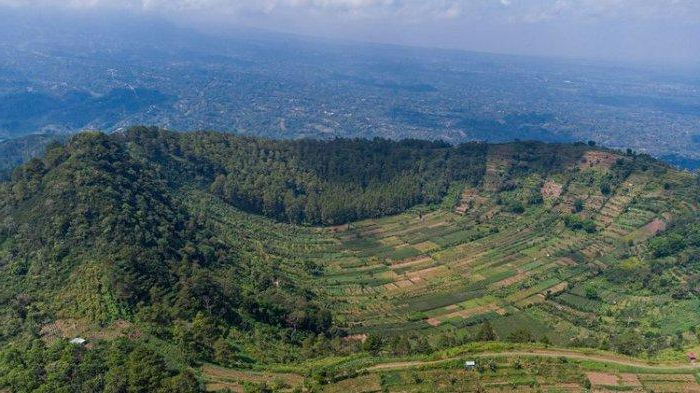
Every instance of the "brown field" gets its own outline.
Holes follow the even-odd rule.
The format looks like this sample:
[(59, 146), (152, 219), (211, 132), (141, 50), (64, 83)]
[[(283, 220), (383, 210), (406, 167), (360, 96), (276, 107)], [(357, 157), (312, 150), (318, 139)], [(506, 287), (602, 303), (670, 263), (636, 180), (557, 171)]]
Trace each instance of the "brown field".
[(656, 218), (644, 227), (644, 231), (649, 235), (655, 235), (665, 230), (667, 226), (667, 224), (664, 220), (657, 218)]
[(620, 157), (612, 153), (599, 151), (589, 151), (584, 154), (581, 160), (580, 165), (582, 169), (595, 167), (607, 169), (611, 167), (616, 161)]
[(565, 257), (558, 259), (556, 262), (561, 265), (568, 266), (576, 266), (577, 264), (575, 261), (568, 257)]
[(439, 326), (441, 323), (441, 321), (435, 318), (430, 318), (426, 320), (427, 323), (432, 326)]
[(510, 286), (526, 279), (530, 274), (528, 271), (523, 273), (519, 273), (511, 277), (501, 280), (490, 285), (489, 286), (490, 289), (497, 289)]
[(624, 385), (629, 386), (641, 386), (641, 383), (638, 376), (636, 374), (624, 373), (619, 376), (620, 380)]
[(700, 392), (700, 386), (692, 375), (684, 374), (639, 374), (623, 373), (618, 375), (599, 372), (587, 372), (586, 376), (593, 386), (593, 392), (625, 391), (642, 392), (686, 393), (689, 392)]
[(461, 215), (465, 214), (467, 212), (471, 209), (477, 208), (487, 203), (488, 199), (479, 195), (475, 189), (471, 188), (464, 189), (464, 191), (459, 202), (455, 207), (455, 212)]
[(599, 385), (618, 386), (619, 379), (617, 375), (598, 372), (589, 372), (585, 374), (587, 378), (588, 378), (592, 385)]
[(556, 294), (561, 292), (567, 289), (569, 284), (565, 281), (547, 289), (544, 293), (548, 292), (551, 294)]
[(364, 342), (367, 338), (368, 337), (367, 334), (355, 334), (353, 335), (349, 335), (342, 338), (343, 341), (357, 341)]
[(533, 295), (521, 300), (515, 302), (515, 305), (522, 308), (531, 306), (531, 305), (543, 303), (545, 300), (545, 296), (539, 293), (534, 295)]
[(447, 267), (443, 265), (439, 265), (441, 266), (436, 266), (413, 272), (408, 272), (407, 275), (409, 279), (415, 282), (416, 279), (425, 279), (437, 276), (446, 271)]
[(490, 311), (494, 311), (502, 315), (505, 314), (505, 310), (504, 310), (495, 303), (485, 305), (471, 308), (463, 310), (456, 311), (442, 316), (442, 319), (445, 320), (453, 318), (461, 318), (465, 319), (472, 316), (486, 313)]
[(544, 199), (552, 198), (554, 199), (559, 197), (561, 195), (563, 187), (559, 184), (553, 181), (548, 181), (542, 186), (541, 191), (542, 195)]
[(414, 285), (414, 282), (410, 280), (401, 280), (394, 283), (399, 287), (402, 288), (408, 287)]

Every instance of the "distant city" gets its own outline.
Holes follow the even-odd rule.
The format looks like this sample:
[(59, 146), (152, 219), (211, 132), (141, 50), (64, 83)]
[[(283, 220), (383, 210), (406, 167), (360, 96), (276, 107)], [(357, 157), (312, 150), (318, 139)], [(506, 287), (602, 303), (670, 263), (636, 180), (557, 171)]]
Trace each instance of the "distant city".
[(274, 34), (252, 33), (229, 38), (211, 37), (162, 23), (151, 25), (129, 21), (89, 29), (100, 34), (88, 34), (64, 21), (52, 27), (6, 18), (4, 25), (6, 39), (0, 45), (0, 139), (6, 140), (32, 134), (64, 134), (86, 129), (117, 131), (136, 124), (154, 125), (176, 130), (216, 130), (278, 138), (373, 137), (439, 139), (454, 143), (479, 139), (494, 142), (522, 139), (562, 142), (593, 140), (602, 145), (650, 154), (686, 168), (696, 168), (700, 154), (700, 80), (695, 73), (598, 62), (512, 56), (370, 44), (329, 42)]

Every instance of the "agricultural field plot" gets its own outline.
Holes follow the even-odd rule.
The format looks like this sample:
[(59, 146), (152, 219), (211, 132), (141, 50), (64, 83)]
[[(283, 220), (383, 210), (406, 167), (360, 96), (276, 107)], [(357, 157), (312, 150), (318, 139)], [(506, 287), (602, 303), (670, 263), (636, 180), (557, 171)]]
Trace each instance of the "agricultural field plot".
[[(436, 207), (426, 213), (417, 209), (403, 214), (351, 224), (341, 232), (325, 234), (332, 238), (333, 254), (325, 253), (318, 263), (324, 266), (322, 290), (333, 299), (333, 311), (352, 333), (436, 331), (464, 328), (473, 330), (485, 320), (490, 320), (500, 337), (514, 332), (501, 326), (511, 324), (528, 327), (535, 339), (546, 338), (562, 345), (577, 337), (603, 337), (611, 331), (595, 321), (605, 313), (624, 312), (637, 301), (634, 297), (595, 277), (621, 263), (623, 256), (643, 251), (642, 243), (666, 228), (673, 217), (693, 211), (692, 205), (670, 202), (665, 206), (660, 200), (674, 200), (674, 193), (685, 192), (683, 186), (669, 191), (656, 181), (652, 172), (632, 172), (614, 189), (605, 188), (614, 166), (629, 159), (610, 153), (582, 158), (569, 173), (533, 174), (520, 177), (517, 183), (507, 179), (514, 163), (497, 154), (489, 158), (483, 184), (476, 188), (468, 187), (458, 196), (452, 208)], [(594, 223), (591, 230), (572, 229), (564, 219), (568, 215), (577, 215)], [(513, 213), (508, 206), (524, 200), (525, 210)], [(676, 269), (679, 278), (689, 273)]]
[[(526, 230), (518, 229), (518, 223), (505, 223), (497, 230), (470, 241), (469, 233), (474, 227), (468, 223), (469, 216), (460, 217), (452, 213), (439, 215), (444, 219), (442, 224), (424, 230), (431, 231), (440, 228), (454, 240), (442, 243), (436, 237), (431, 241), (436, 245), (424, 252), (399, 259), (388, 258), (394, 251), (383, 249), (379, 256), (367, 257), (357, 251), (358, 239), (343, 233), (349, 243), (343, 258), (355, 257), (366, 262), (360, 267), (350, 267), (340, 258), (325, 264), (325, 280), (327, 292), (338, 300), (336, 312), (358, 332), (389, 328), (393, 330), (428, 329), (444, 325), (455, 327), (469, 326), (487, 319), (499, 320), (520, 312), (567, 288), (567, 280), (580, 276), (582, 272), (578, 263), (570, 266), (558, 262), (575, 243), (570, 233), (564, 232), (561, 238), (546, 238), (542, 232), (552, 224), (552, 216), (542, 211), (537, 214), (525, 215), (520, 219), (531, 221)], [(376, 233), (391, 239), (395, 249), (408, 248), (418, 250), (411, 241), (425, 242), (424, 237), (419, 235), (423, 227), (419, 220), (415, 220), (398, 235), (394, 231), (376, 227)], [(381, 242), (382, 237), (375, 237), (363, 243), (373, 245)]]
[(590, 382), (593, 392), (623, 391), (636, 392), (654, 392), (673, 393), (700, 392), (700, 385), (697, 380), (693, 375), (685, 374), (645, 374), (623, 373), (587, 372), (586, 377)]
[[(492, 361), (484, 359), (483, 364), (492, 364), (493, 370), (489, 369), (481, 372), (464, 370), (455, 364), (447, 364), (438, 368), (388, 371), (384, 371), (354, 378), (343, 382), (344, 386), (360, 386), (365, 382), (367, 387), (375, 387), (379, 384), (380, 389), (374, 390), (356, 390), (360, 391), (419, 392), (471, 392), (475, 391), (490, 392), (583, 392), (582, 382), (584, 377), (581, 372), (573, 367), (559, 368), (556, 361), (546, 360), (497, 359)], [(331, 385), (327, 391), (338, 391), (335, 385)]]
[(638, 378), (645, 391), (650, 391), (662, 393), (695, 393), (700, 392), (700, 385), (695, 377), (691, 375), (676, 375), (654, 374), (642, 374)]
[(230, 369), (211, 365), (206, 365), (202, 367), (202, 373), (205, 384), (208, 391), (227, 391), (240, 392), (249, 391), (249, 387), (258, 385), (262, 383), (273, 388), (277, 391), (293, 391), (294, 388), (300, 388), (304, 378), (300, 375), (288, 373), (273, 373), (246, 371)]

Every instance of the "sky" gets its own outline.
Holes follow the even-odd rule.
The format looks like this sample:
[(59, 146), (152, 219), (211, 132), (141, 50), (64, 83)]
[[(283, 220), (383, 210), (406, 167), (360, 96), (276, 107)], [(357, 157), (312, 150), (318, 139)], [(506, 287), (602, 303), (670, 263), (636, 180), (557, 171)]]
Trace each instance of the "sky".
[(216, 33), (236, 28), (247, 27), (333, 39), (377, 42), (501, 53), (604, 59), (648, 63), (700, 65), (700, 0), (0, 0), (0, 5), (30, 9), (59, 10), (80, 13), (99, 11), (124, 11), (161, 17), (182, 25)]

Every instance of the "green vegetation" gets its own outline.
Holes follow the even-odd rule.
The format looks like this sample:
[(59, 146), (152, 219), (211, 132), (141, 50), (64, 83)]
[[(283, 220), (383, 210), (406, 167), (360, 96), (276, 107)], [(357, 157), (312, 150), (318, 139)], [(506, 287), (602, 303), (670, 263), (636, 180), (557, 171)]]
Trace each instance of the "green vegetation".
[(329, 142), (311, 140), (281, 141), (239, 137), (218, 133), (178, 134), (155, 129), (137, 128), (127, 133), (121, 141), (133, 149), (133, 154), (159, 166), (170, 181), (180, 183), (207, 184), (211, 193), (220, 197), (235, 207), (284, 221), (312, 224), (340, 224), (359, 219), (399, 213), (417, 204), (439, 202), (446, 193), (451, 182), (469, 182), (475, 185), (483, 177), (486, 149), (486, 145), (477, 143), (463, 144), (455, 148), (445, 143), (408, 140), (396, 142), (377, 138), (373, 140), (339, 139)]
[(582, 230), (588, 233), (593, 233), (597, 230), (595, 221), (591, 219), (584, 219), (577, 215), (571, 215), (565, 216), (564, 222), (567, 227), (573, 230)]
[(29, 343), (14, 343), (3, 349), (4, 360), (0, 366), (0, 383), (16, 392), (28, 391), (65, 392), (71, 391), (142, 392), (174, 392), (185, 393), (197, 391), (200, 387), (196, 377), (191, 371), (180, 372), (169, 368), (162, 356), (137, 342), (121, 339), (108, 342), (101, 342), (95, 347), (88, 349), (70, 344), (64, 341), (57, 341), (49, 346), (37, 339)]
[[(700, 231), (697, 224), (698, 183), (692, 174), (673, 170), (647, 156), (617, 153), (582, 144), (558, 145), (524, 142), (499, 145), (470, 144), (453, 147), (437, 142), (372, 140), (274, 141), (212, 133), (177, 133), (137, 127), (123, 134), (83, 133), (64, 144), (51, 144), (42, 158), (29, 161), (14, 171), (11, 180), (0, 184), (0, 295), (0, 387), (20, 391), (195, 391), (201, 389), (352, 389), (354, 382), (388, 390), (407, 385), (412, 390), (489, 389), (502, 381), (532, 388), (568, 383), (585, 387), (584, 371), (598, 366), (527, 359), (520, 355), (505, 359), (495, 356), (479, 363), (478, 378), (461, 369), (457, 351), (438, 367), (411, 371), (361, 371), (381, 359), (409, 358), (427, 361), (467, 345), (509, 345), (543, 349), (547, 346), (600, 349), (648, 359), (683, 360), (683, 352), (697, 346)], [(88, 346), (67, 344), (69, 338), (88, 337)]]

